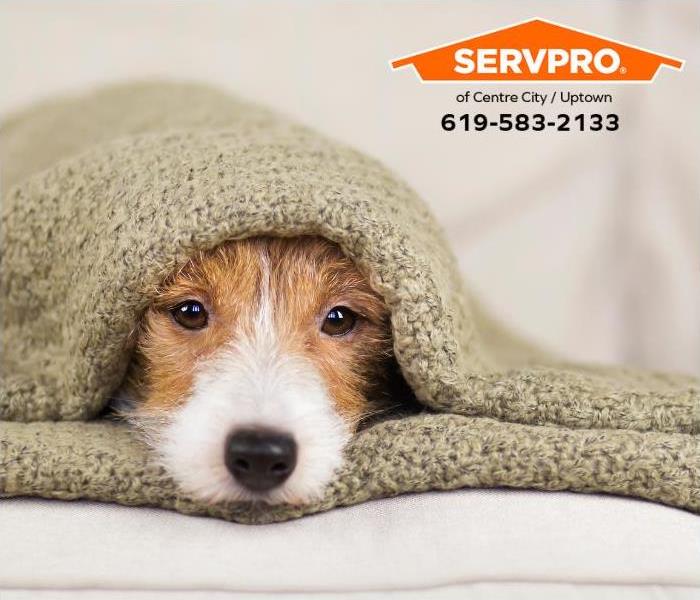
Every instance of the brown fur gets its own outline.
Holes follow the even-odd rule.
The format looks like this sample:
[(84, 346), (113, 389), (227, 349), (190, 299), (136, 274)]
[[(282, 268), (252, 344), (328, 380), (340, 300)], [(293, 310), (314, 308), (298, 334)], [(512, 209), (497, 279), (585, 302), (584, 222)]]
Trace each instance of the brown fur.
[[(262, 260), (268, 260), (270, 276), (270, 296), (276, 330), (287, 351), (302, 354), (316, 364), (339, 414), (353, 427), (373, 410), (388, 388), (387, 378), (392, 354), (387, 308), (379, 295), (374, 292), (351, 260), (344, 256), (337, 246), (321, 238), (302, 237), (298, 238), (255, 238), (227, 243), (212, 251), (199, 254), (159, 288), (152, 306), (146, 312), (137, 344), (136, 358), (130, 380), (131, 393), (140, 399), (140, 409), (147, 411), (167, 410), (183, 402), (190, 392), (197, 369), (208, 357), (246, 331), (257, 313), (263, 273)], [(208, 326), (200, 330), (188, 330), (176, 324), (169, 311), (184, 300), (197, 300), (203, 304), (209, 315)], [(341, 337), (331, 337), (320, 331), (327, 312), (337, 305), (348, 307), (359, 315), (353, 332)]]

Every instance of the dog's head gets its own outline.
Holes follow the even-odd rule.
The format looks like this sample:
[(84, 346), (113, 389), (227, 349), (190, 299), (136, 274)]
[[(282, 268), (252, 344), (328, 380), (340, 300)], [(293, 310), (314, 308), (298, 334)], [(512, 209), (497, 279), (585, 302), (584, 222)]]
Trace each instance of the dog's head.
[(134, 401), (128, 418), (144, 432), (171, 475), (183, 489), (205, 500), (257, 500), (302, 503), (318, 496), (342, 461), (342, 449), (360, 421), (374, 410), (373, 399), (381, 397), (392, 348), (387, 307), (353, 263), (335, 245), (320, 238), (306, 237), (289, 239), (261, 238), (231, 242), (194, 258), (157, 290), (155, 300), (143, 317), (129, 389)]

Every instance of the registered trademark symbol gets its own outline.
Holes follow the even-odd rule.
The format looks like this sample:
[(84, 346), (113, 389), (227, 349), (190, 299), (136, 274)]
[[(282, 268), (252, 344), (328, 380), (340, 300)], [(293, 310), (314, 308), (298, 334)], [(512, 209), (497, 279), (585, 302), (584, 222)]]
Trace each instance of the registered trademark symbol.
[(623, 66), (621, 66), (619, 70), (619, 73), (623, 75), (626, 74), (627, 70), (627, 68)]

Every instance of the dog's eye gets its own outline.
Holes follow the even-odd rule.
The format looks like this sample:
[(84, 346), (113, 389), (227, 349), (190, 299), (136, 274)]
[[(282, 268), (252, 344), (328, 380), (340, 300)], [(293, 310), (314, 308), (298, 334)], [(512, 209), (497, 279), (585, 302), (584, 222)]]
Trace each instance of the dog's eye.
[(175, 321), (183, 327), (189, 329), (200, 329), (206, 326), (208, 321), (208, 314), (204, 307), (199, 301), (189, 300), (179, 304), (170, 311)]
[(336, 306), (329, 311), (322, 326), (322, 331), (328, 335), (335, 336), (341, 336), (350, 332), (355, 325), (357, 318), (355, 313), (346, 307), (340, 306)]

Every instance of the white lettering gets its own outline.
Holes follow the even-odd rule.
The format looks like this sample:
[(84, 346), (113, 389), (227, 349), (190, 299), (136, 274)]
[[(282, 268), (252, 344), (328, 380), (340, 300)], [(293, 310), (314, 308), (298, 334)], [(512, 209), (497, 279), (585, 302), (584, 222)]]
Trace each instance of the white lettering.
[[(609, 74), (617, 70), (620, 65), (620, 57), (617, 52), (610, 48), (603, 48), (596, 53), (593, 60), (596, 70), (604, 74)], [(603, 59), (607, 57), (610, 59), (610, 64), (606, 66), (603, 63)]]
[(534, 52), (529, 48), (520, 49), (512, 48), (480, 48), (476, 49), (460, 48), (455, 51), (454, 58), (455, 62), (454, 71), (465, 75), (473, 73), (482, 74), (522, 74), (524, 65), (526, 72), (535, 75), (540, 73), (546, 63), (547, 74), (556, 74), (565, 69), (571, 74), (590, 74), (596, 71), (602, 74), (611, 74), (620, 68), (620, 55), (611, 48), (602, 48), (595, 53), (585, 48), (573, 48), (569, 50), (560, 48), (541, 48)]
[(473, 54), (473, 50), (466, 48), (460, 48), (455, 53), (455, 62), (458, 64), (454, 67), (454, 71), (461, 74), (468, 74), (473, 72), (475, 68), (475, 65), (471, 57)]

